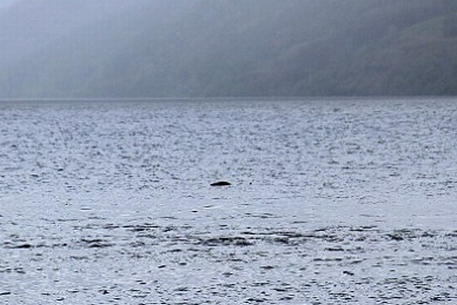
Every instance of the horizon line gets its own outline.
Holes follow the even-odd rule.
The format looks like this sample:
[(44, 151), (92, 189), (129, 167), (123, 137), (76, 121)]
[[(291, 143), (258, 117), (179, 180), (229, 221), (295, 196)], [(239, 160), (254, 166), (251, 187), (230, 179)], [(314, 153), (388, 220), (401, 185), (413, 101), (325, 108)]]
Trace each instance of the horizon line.
[(313, 99), (364, 99), (370, 98), (383, 99), (409, 99), (416, 98), (420, 99), (439, 98), (447, 99), (452, 98), (457, 98), (457, 95), (333, 95), (329, 95), (327, 96), (324, 95), (320, 96), (231, 96), (223, 97), (225, 96), (204, 97), (206, 96), (198, 97), (72, 97), (64, 97), (60, 98), (56, 97), (30, 98), (0, 98), (0, 102), (43, 102), (48, 101), (50, 102), (57, 101), (65, 102), (78, 101), (154, 101), (191, 100), (227, 100), (242, 99), (246, 100), (263, 99), (284, 99), (291, 100), (304, 99), (308, 100)]

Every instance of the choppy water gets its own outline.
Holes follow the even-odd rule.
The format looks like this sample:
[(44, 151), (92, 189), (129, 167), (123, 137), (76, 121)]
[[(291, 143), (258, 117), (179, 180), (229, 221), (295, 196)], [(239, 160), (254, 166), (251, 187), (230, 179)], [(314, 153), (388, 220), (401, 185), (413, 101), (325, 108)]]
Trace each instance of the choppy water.
[[(120, 102), (80, 102), (0, 103), (0, 304), (358, 304), (457, 304), (457, 99), (390, 99), (322, 100), (255, 101), (251, 100)], [(210, 183), (222, 179), (232, 182), (230, 187), (211, 187)]]

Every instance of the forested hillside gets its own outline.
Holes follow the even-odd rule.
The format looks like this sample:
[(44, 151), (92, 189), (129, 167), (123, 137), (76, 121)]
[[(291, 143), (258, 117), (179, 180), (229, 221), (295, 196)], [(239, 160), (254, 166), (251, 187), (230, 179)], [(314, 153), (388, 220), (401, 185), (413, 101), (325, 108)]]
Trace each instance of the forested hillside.
[(399, 95), (457, 95), (457, 0), (248, 0), (138, 0), (132, 1), (110, 0), (21, 0), (0, 11), (0, 98), (95, 97), (164, 97), (228, 96)]

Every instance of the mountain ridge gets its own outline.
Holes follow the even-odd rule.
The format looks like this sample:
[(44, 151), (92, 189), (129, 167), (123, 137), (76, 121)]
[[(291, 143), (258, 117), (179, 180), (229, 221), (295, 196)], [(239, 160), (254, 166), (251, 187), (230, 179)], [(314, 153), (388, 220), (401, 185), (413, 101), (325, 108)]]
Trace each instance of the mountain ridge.
[[(122, 7), (108, 1), (68, 0), (65, 5), (60, 1), (35, 0), (48, 15), (34, 11), (36, 20), (47, 17), (49, 24), (39, 22), (28, 33), (20, 30), (19, 25), (27, 26), (26, 18), (30, 13), (25, 6), (27, 1), (22, 1), (10, 7), (20, 12), (9, 16), (15, 16), (14, 34), (2, 33), (9, 45), (0, 52), (0, 98), (163, 97), (262, 96), (445, 95), (457, 95), (457, 2), (448, 0), (385, 0), (382, 4), (375, 0), (322, 1), (302, 0), (222, 0), (218, 1), (200, 0), (178, 1), (140, 0), (133, 5), (117, 0)], [(11, 21), (1, 15), (0, 25), (7, 24), (12, 32)], [(57, 19), (63, 25), (57, 29), (51, 26)], [(81, 8), (79, 12), (70, 11), (69, 6)], [(25, 51), (19, 50), (20, 42), (25, 44)], [(37, 42), (26, 39), (33, 36)]]

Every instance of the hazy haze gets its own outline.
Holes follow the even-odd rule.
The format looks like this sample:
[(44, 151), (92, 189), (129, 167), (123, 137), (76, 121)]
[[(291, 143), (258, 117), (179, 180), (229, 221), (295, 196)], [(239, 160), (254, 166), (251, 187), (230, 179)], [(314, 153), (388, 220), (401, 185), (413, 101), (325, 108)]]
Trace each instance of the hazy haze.
[(0, 0), (0, 8), (2, 8), (8, 6), (13, 3), (16, 2), (20, 1), (18, 0)]
[(95, 97), (260, 96), (357, 95), (457, 95), (457, 2), (453, 0), (385, 0), (349, 0), (345, 1), (327, 0), (230, 0), (167, 0), (138, 0), (134, 1), (114, 0), (35, 0), (23, 1), (3, 9), (0, 13), (0, 98), (41, 97)]

